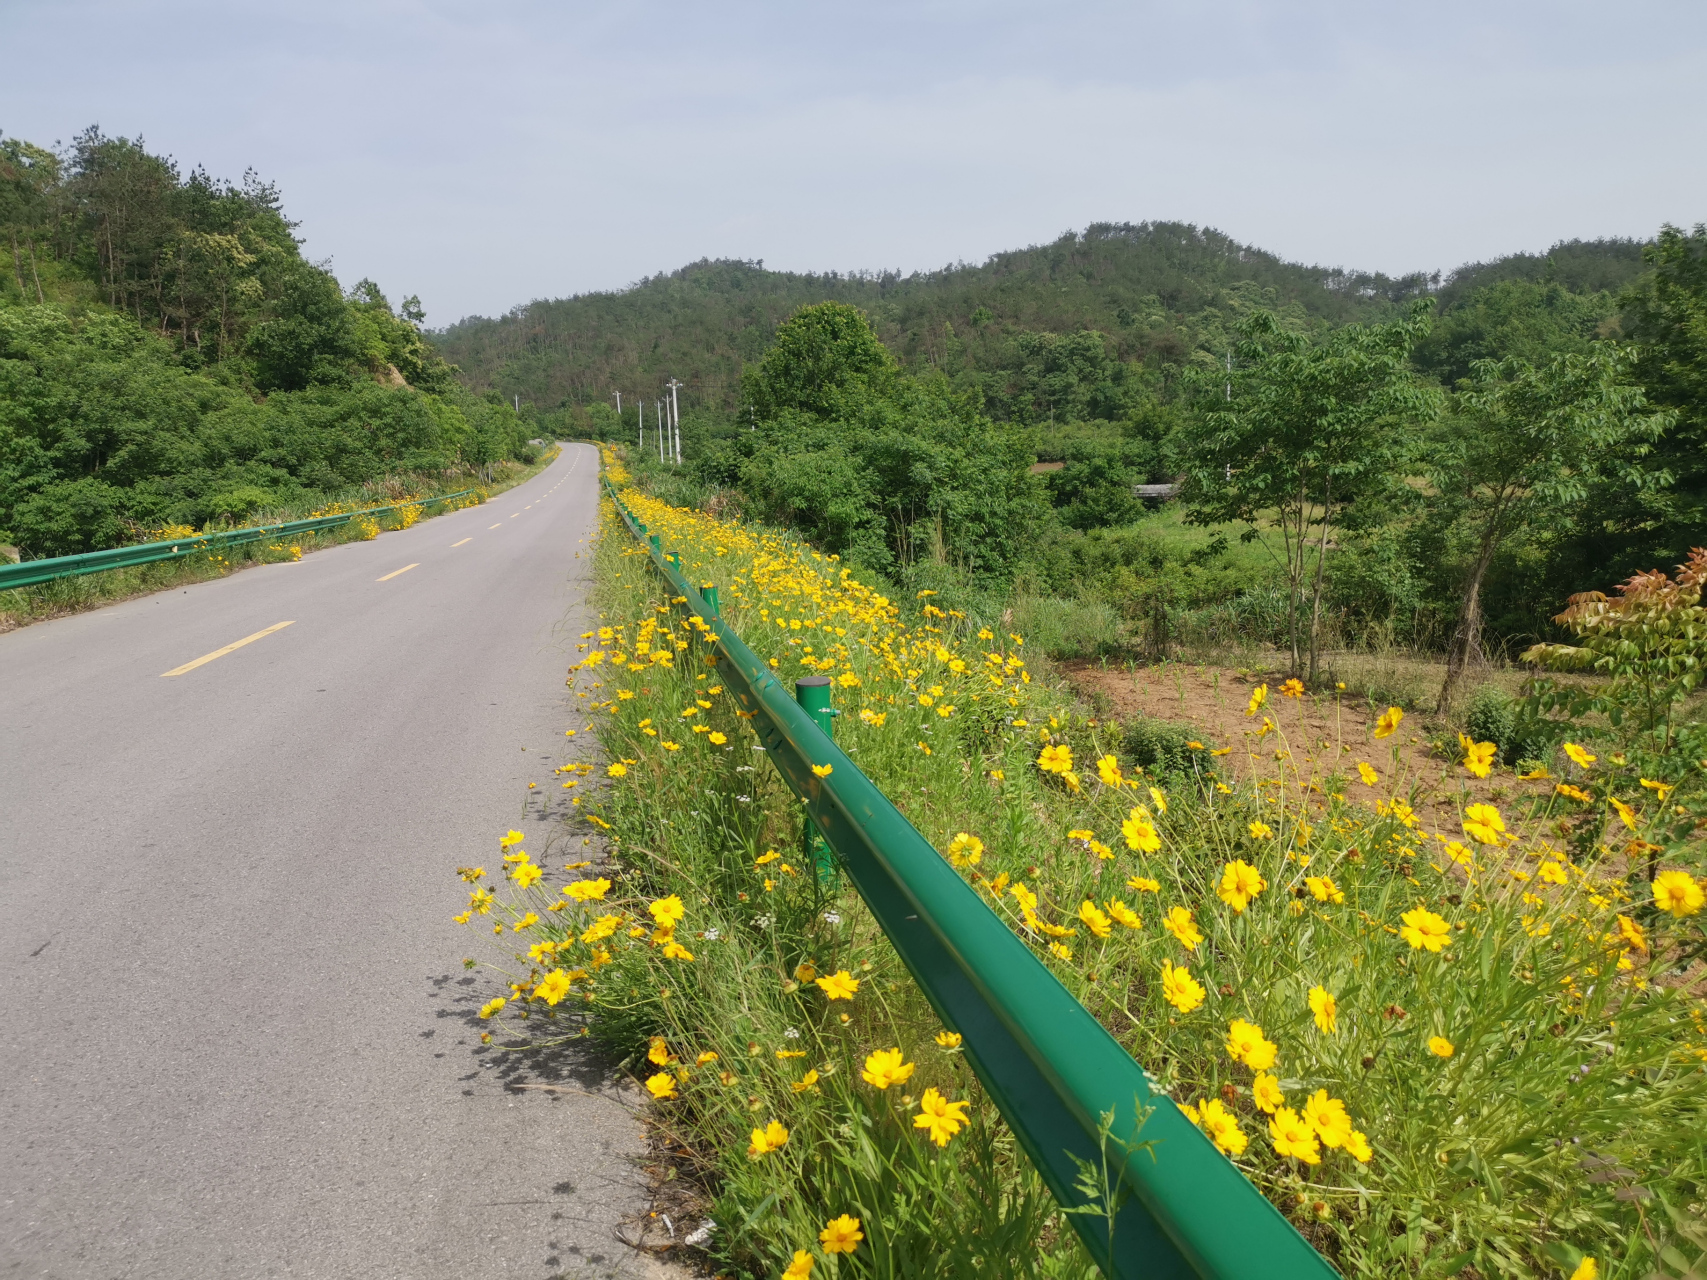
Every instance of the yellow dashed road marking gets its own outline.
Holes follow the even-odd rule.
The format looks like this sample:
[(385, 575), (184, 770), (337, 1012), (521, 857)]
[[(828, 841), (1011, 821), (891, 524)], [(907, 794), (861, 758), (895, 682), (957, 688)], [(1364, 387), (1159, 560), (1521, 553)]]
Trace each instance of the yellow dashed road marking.
[(377, 579), (376, 582), (383, 582), (388, 581), (402, 574), (419, 565), (419, 561), (394, 571)]
[(185, 673), (293, 624), (294, 620), (287, 620), (255, 633), (162, 674), (161, 678), (174, 677)]

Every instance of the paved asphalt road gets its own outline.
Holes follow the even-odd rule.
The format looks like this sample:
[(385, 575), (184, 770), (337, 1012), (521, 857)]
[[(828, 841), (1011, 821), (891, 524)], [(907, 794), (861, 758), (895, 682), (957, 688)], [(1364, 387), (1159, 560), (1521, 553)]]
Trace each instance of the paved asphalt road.
[[(588, 620), (586, 547), (596, 527), (596, 452), (571, 445), (544, 473), (486, 505), (220, 580), (0, 635), (0, 953), (5, 1031), (0, 1040), (0, 1277), (191, 1280), (281, 1276), (359, 1280), (648, 1274), (612, 1231), (643, 1202), (640, 1126), (599, 1064), (575, 1053), (532, 1063), (480, 1048), (474, 1010), (499, 989), (497, 978), (460, 969), (472, 941), (450, 918), (467, 900), (454, 866), (498, 861), (497, 835), (515, 825), (541, 863), (581, 851), (537, 797), (564, 794), (550, 772), (571, 753), (564, 673)], [(161, 674), (286, 620), (292, 624), (177, 676)]]

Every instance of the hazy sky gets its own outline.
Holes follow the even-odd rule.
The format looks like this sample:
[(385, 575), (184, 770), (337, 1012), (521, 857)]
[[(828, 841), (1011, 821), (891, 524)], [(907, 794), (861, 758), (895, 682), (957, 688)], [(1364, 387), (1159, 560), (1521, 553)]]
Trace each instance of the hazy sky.
[(930, 268), (1044, 240), (1094, 221), (1191, 220), (1297, 260), (1396, 273), (1454, 265), (1564, 238), (1650, 234), (1662, 223), (1707, 220), (1707, 5), (1698, 0), (1385, 3), (1375, 0), (1221, 3), (625, 3), (296, 0), (263, 4), (148, 0), (0, 0), (0, 131), (50, 145), (92, 123), (233, 179), (251, 166), (279, 185), (311, 256), (329, 259), (345, 284), (371, 275), (396, 299), (418, 291), (434, 326), (539, 298), (612, 287), (704, 257), (741, 257), (788, 269)]

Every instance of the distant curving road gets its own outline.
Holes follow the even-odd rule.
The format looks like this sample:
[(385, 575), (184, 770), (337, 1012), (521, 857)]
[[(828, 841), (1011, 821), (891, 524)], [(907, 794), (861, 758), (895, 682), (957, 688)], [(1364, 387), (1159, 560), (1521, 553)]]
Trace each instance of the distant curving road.
[(0, 1277), (178, 1280), (544, 1277), (647, 1273), (612, 1230), (642, 1207), (641, 1129), (600, 1065), (571, 1053), (540, 1064), (481, 1049), (473, 1010), (499, 987), (457, 965), (473, 943), (450, 918), (467, 900), (456, 865), (498, 862), (497, 835), (519, 826), (542, 865), (571, 852), (554, 813), (552, 768), (571, 756), (564, 673), (589, 619), (586, 547), (596, 530), (597, 453), (573, 444), (540, 476), (484, 505), (284, 563), (0, 635)]

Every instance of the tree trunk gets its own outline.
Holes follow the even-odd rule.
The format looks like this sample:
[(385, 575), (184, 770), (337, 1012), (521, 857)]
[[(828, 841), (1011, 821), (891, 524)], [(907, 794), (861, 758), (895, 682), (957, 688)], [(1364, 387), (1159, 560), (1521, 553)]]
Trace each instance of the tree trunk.
[(39, 272), (33, 247), (33, 240), (26, 238), (26, 244), (31, 259), (32, 271), (32, 277), (38, 297), (38, 304), (45, 304), (45, 296), (39, 278)]
[(1318, 672), (1320, 606), (1324, 582), (1326, 548), (1330, 532), (1331, 484), (1324, 495), (1323, 529), (1318, 550), (1318, 560), (1313, 591), (1312, 609), (1309, 634), (1309, 667), (1307, 682), (1313, 684), (1317, 678)]
[(20, 301), (25, 297), (25, 287), (21, 272), (21, 260), (18, 249), (15, 229), (10, 232), (11, 244), (15, 275), (20, 293)]
[(1480, 601), (1480, 586), (1497, 548), (1497, 541), (1491, 530), (1484, 536), (1483, 545), (1473, 566), (1461, 607), (1458, 622), (1448, 652), (1447, 671), (1437, 703), (1437, 714), (1449, 713), (1459, 684), (1467, 669), (1486, 661), (1481, 642), (1482, 612)]

